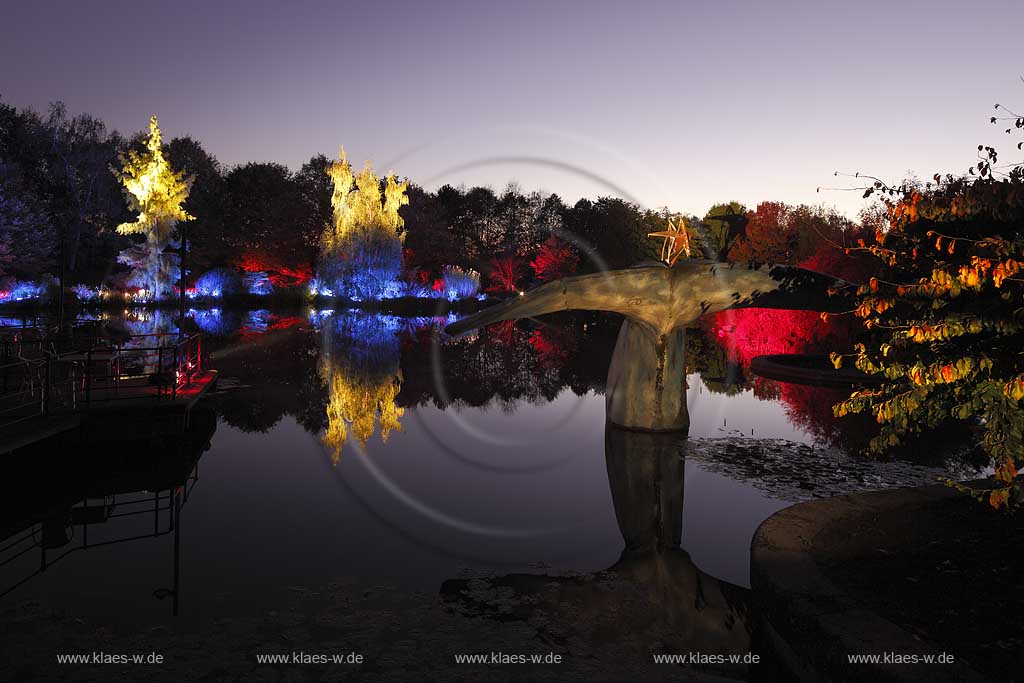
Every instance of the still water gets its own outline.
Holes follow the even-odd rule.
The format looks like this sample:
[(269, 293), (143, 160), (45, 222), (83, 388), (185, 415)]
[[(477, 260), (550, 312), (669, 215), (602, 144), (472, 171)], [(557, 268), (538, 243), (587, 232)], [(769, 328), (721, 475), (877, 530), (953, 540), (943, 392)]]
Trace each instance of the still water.
[[(947, 472), (941, 464), (877, 463), (848, 453), (863, 427), (829, 418), (836, 391), (781, 385), (751, 378), (697, 331), (692, 333), (688, 399), (692, 425), (688, 435), (652, 436), (605, 428), (603, 382), (619, 322), (613, 316), (585, 315), (498, 325), (455, 340), (440, 332), (448, 318), (402, 318), (349, 311), (309, 311), (301, 313), (193, 311), (197, 324), (206, 331), (206, 360), (220, 372), (218, 387), (193, 417), (191, 436), (119, 440), (47, 453), (4, 512), (0, 580), (0, 609), (31, 601), (80, 616), (132, 625), (166, 621), (173, 610), (168, 595), (176, 584), (178, 621), (197, 621), (274, 609), (291, 595), (342, 577), (358, 583), (436, 594), (450, 580), (513, 575), (577, 576), (626, 566), (652, 547), (676, 549), (681, 568), (741, 589), (749, 587), (749, 545), (757, 525), (774, 512), (799, 500), (871, 489), (929, 483)], [(176, 526), (171, 523), (174, 491), (187, 491)], [(148, 321), (105, 321), (140, 328)], [(156, 475), (155, 458), (172, 474)]]

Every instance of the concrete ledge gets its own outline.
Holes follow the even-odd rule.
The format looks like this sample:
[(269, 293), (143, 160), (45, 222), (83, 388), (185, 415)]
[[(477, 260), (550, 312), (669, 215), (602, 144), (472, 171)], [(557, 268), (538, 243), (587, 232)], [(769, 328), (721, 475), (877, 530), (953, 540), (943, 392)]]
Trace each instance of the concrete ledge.
[(980, 683), (989, 679), (959, 660), (952, 664), (850, 664), (847, 655), (895, 653), (939, 656), (943, 650), (862, 606), (830, 580), (819, 563), (854, 541), (842, 528), (893, 515), (909, 518), (924, 505), (962, 494), (941, 485), (918, 488), (864, 493), (802, 503), (776, 513), (761, 524), (754, 536), (751, 549), (751, 580), (753, 599), (764, 640), (788, 671), (801, 681), (873, 681), (926, 682), (951, 680)]

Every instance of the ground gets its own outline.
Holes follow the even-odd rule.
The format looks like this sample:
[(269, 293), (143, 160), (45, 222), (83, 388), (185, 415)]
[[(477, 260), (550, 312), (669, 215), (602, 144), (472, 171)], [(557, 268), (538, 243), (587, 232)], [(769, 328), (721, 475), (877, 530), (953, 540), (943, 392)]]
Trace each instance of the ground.
[(910, 515), (900, 514), (860, 517), (851, 525), (836, 526), (822, 533), (847, 537), (843, 543), (832, 544), (829, 539), (821, 539), (833, 549), (822, 566), (829, 578), (857, 601), (917, 637), (933, 642), (941, 649), (967, 661), (973, 668), (994, 680), (1024, 680), (1024, 580), (1024, 556), (1016, 545), (1024, 535), (1024, 514), (1009, 515), (995, 510), (964, 495), (933, 500)]
[[(136, 631), (112, 628), (26, 603), (0, 614), (4, 645), (0, 658), (0, 671), (16, 680), (131, 681), (254, 681), (515, 681), (519, 680), (652, 681), (722, 681), (745, 677), (745, 669), (692, 669), (652, 662), (651, 652), (673, 651), (678, 626), (659, 617), (644, 588), (609, 571), (598, 575), (552, 579), (543, 577), (479, 578), (447, 582), (439, 595), (410, 594), (382, 586), (366, 587), (340, 579), (316, 590), (295, 590), (289, 605), (256, 618), (218, 620), (190, 631), (171, 625)], [(561, 654), (564, 663), (547, 665), (458, 665), (451, 653), (479, 652)], [(163, 665), (56, 664), (56, 652), (95, 653), (162, 653), (167, 661)], [(320, 664), (261, 665), (256, 663), (256, 653), (296, 653), (363, 653), (364, 665)]]

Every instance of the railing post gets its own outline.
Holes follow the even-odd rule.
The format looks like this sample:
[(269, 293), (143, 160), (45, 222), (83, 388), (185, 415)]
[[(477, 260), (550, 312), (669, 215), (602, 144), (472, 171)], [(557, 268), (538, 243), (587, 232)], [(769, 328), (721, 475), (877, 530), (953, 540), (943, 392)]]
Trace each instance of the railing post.
[(85, 378), (86, 384), (86, 403), (91, 405), (91, 386), (92, 358), (92, 351), (91, 349), (87, 351), (86, 360)]
[(158, 345), (158, 349), (157, 386), (157, 393), (158, 400), (162, 394), (162, 388), (160, 380), (162, 376), (164, 371), (163, 362), (163, 347)]
[(42, 413), (44, 416), (48, 416), (50, 411), (50, 390), (52, 379), (51, 358), (49, 354), (48, 354), (45, 361), (45, 379), (42, 394), (43, 407)]
[(179, 369), (179, 345), (176, 344), (174, 348), (173, 374), (171, 378), (172, 392), (172, 400), (176, 400)]

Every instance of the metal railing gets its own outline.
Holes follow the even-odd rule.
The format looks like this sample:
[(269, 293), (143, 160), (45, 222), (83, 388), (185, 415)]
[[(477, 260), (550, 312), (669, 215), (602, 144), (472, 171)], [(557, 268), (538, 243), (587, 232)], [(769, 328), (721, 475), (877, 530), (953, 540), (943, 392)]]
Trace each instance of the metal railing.
[(48, 409), (47, 401), (49, 396), (48, 386), (49, 380), (47, 373), (49, 366), (47, 359), (35, 360), (18, 359), (0, 363), (0, 426), (12, 425), (46, 413)]
[(122, 337), (85, 337), (76, 339), (70, 344), (41, 339), (8, 339), (6, 345), (0, 343), (0, 428), (58, 411), (68, 411), (102, 402), (152, 397), (156, 400), (176, 400), (181, 392), (190, 388), (203, 372), (202, 345), (201, 335), (147, 334)]

